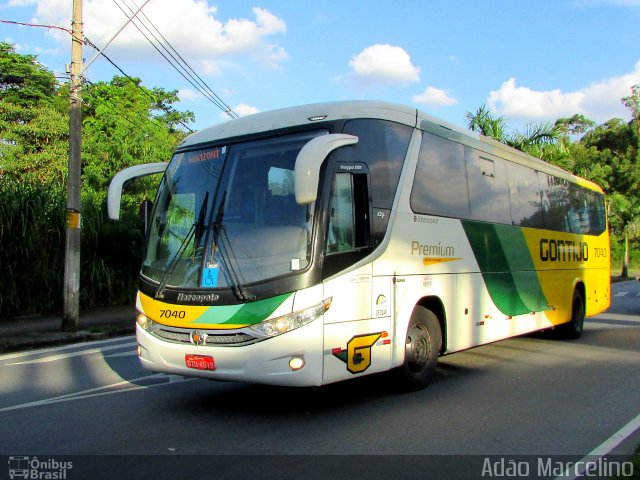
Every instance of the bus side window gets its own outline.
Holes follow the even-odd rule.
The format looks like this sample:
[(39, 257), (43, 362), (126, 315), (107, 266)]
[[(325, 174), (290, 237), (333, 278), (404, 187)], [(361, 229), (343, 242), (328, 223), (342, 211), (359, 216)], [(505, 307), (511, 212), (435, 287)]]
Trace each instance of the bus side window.
[(369, 216), (367, 180), (366, 174), (337, 173), (334, 178), (330, 207), (330, 215), (327, 236), (327, 255), (354, 251), (360, 248), (369, 246)]

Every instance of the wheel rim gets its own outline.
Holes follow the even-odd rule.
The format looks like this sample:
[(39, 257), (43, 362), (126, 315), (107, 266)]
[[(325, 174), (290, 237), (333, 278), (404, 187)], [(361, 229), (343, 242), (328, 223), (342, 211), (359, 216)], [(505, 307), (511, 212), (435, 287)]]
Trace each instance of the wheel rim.
[(406, 357), (406, 363), (409, 369), (413, 373), (419, 373), (423, 371), (428, 367), (429, 359), (431, 355), (431, 343), (429, 334), (425, 326), (419, 325), (413, 325), (407, 334), (407, 338), (405, 350)]

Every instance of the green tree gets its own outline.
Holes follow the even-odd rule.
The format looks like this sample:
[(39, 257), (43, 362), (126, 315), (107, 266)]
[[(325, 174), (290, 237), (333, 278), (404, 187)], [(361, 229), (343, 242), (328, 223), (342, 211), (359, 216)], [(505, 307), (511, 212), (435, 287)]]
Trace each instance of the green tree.
[(501, 116), (496, 116), (487, 106), (482, 104), (475, 113), (466, 112), (465, 117), (467, 120), (467, 125), (470, 130), (491, 138), (506, 144), (508, 141), (508, 125), (506, 120)]
[(161, 161), (168, 161), (175, 147), (185, 135), (185, 124), (195, 119), (192, 112), (177, 112), (171, 105), (178, 101), (177, 92), (156, 88), (151, 90), (141, 85), (141, 80), (117, 76), (109, 82), (101, 82), (90, 85), (85, 89), (86, 106), (84, 111), (83, 176), (87, 186), (94, 190), (105, 190), (112, 177), (117, 171), (133, 165)]
[(626, 196), (619, 193), (613, 193), (609, 198), (610, 209), (609, 222), (612, 233), (623, 238), (623, 245), (624, 245), (621, 277), (628, 278), (630, 259), (630, 240), (637, 239), (640, 235), (640, 202), (637, 196)]
[(0, 42), (0, 101), (7, 101), (16, 105), (30, 106), (36, 103), (49, 102), (54, 95), (57, 83), (54, 74), (37, 61), (37, 57), (33, 55), (24, 55), (16, 53), (14, 46), (6, 42)]
[(68, 116), (57, 97), (55, 76), (36, 60), (36, 56), (16, 54), (14, 46), (6, 42), (0, 42), (0, 176), (6, 181), (11, 177), (18, 179), (32, 178), (61, 185), (64, 181), (64, 174), (67, 155)]
[[(7, 274), (0, 278), (0, 316), (59, 311), (62, 297), (62, 264), (64, 256), (65, 182), (68, 157), (68, 85), (57, 86), (53, 75), (32, 56), (17, 54), (11, 45), (0, 42), (0, 246), (0, 269)], [(122, 219), (119, 223), (107, 220), (105, 201), (107, 186), (114, 174), (122, 168), (141, 163), (169, 160), (176, 145), (184, 137), (187, 123), (194, 119), (192, 112), (176, 112), (177, 92), (143, 87), (139, 79), (116, 77), (111, 81), (85, 85), (83, 113), (83, 153), (81, 291), (81, 308), (131, 301), (137, 282), (143, 238), (139, 207), (141, 201), (155, 192), (158, 179), (145, 178), (123, 198)]]
[(622, 102), (625, 106), (631, 110), (632, 116), (635, 123), (640, 131), (640, 83), (631, 87), (631, 95), (623, 97)]
[(597, 124), (593, 120), (586, 118), (584, 115), (576, 114), (569, 118), (561, 118), (555, 121), (555, 125), (562, 134), (567, 136), (574, 141), (577, 140), (593, 128)]
[(555, 126), (548, 123), (534, 124), (527, 125), (524, 132), (509, 132), (508, 123), (504, 117), (495, 115), (486, 105), (481, 105), (475, 113), (467, 112), (465, 115), (469, 129), (508, 145), (517, 149), (533, 155), (542, 156), (544, 152), (541, 147), (548, 145), (556, 144), (561, 137), (561, 131)]
[(41, 105), (25, 106), (1, 99), (0, 104), (0, 151), (0, 177), (7, 181), (11, 179), (17, 182), (33, 181), (60, 186), (64, 184), (67, 170), (69, 122), (67, 113), (62, 113), (49, 103), (45, 102)]

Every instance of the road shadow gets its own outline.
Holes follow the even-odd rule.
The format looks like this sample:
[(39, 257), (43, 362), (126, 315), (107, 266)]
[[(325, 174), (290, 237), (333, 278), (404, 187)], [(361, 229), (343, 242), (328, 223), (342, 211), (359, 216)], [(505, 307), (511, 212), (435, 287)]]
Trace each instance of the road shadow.
[(199, 381), (198, 395), (184, 395), (174, 399), (171, 409), (178, 409), (187, 414), (199, 417), (240, 416), (244, 419), (253, 417), (262, 419), (266, 417), (294, 416), (305, 417), (343, 412), (353, 412), (366, 405), (397, 405), (398, 399), (407, 404), (418, 403), (425, 406), (431, 403), (444, 401), (453, 391), (448, 384), (454, 383), (463, 377), (474, 373), (473, 369), (450, 364), (443, 361), (438, 365), (434, 379), (426, 388), (415, 391), (408, 391), (398, 386), (391, 372), (385, 372), (352, 379), (319, 387), (289, 387), (214, 381)]

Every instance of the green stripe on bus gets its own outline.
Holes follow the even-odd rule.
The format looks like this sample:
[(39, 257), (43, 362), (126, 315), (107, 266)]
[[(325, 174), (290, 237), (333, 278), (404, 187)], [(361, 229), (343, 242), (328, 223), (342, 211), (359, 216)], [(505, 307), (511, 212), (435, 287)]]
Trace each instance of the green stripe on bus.
[(239, 305), (213, 306), (206, 310), (193, 324), (227, 324), (254, 325), (266, 319), (293, 294), (291, 293), (281, 295), (266, 299)]
[(521, 228), (512, 226), (491, 224), (480, 222), (462, 221), (462, 224), (479, 266), (489, 293), (494, 303), (501, 313), (511, 316), (519, 315), (548, 309), (546, 299), (542, 291), (532, 258)]

